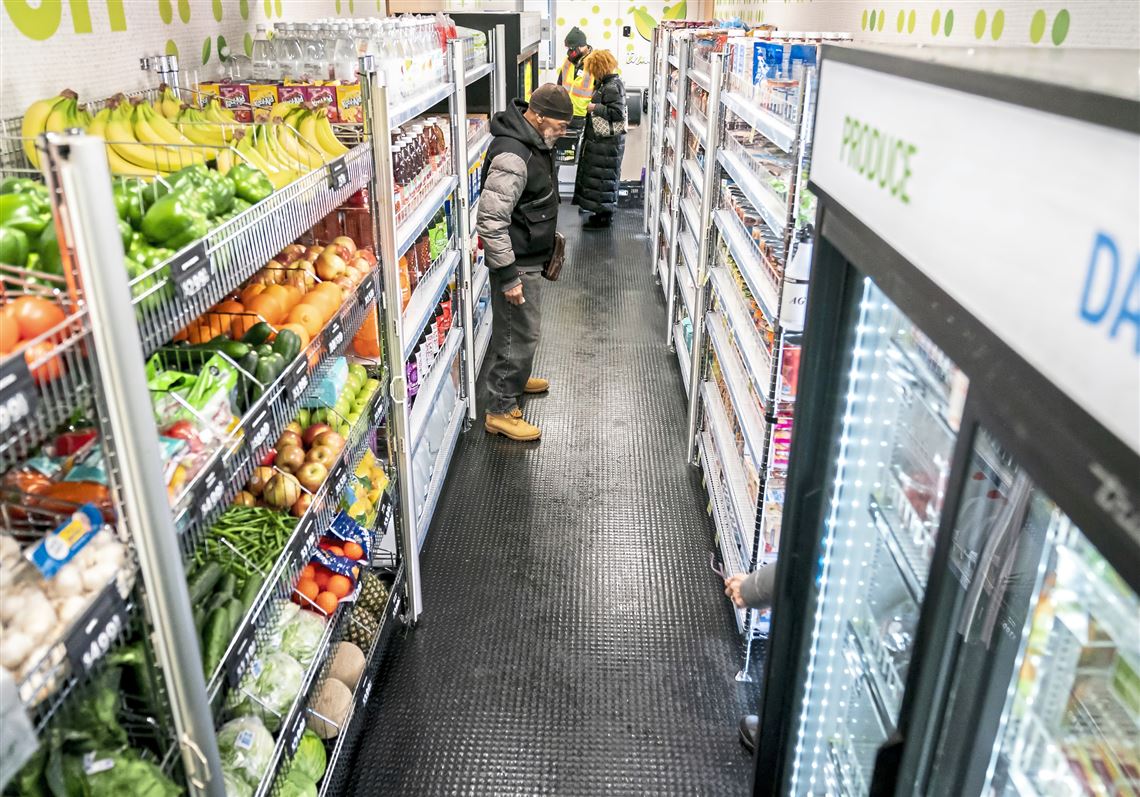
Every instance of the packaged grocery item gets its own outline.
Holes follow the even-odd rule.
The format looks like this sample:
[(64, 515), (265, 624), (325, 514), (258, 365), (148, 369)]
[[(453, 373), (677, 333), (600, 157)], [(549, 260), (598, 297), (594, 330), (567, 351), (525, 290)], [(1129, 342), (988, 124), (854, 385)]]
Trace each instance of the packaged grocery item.
[(361, 88), (359, 83), (336, 86), (336, 118), (332, 120), (343, 123), (359, 123), (363, 121)]
[(225, 83), (219, 85), (218, 95), (224, 107), (233, 112), (235, 121), (241, 123), (251, 123), (253, 119), (248, 86), (238, 83)]
[(269, 122), (271, 108), (278, 102), (278, 90), (276, 85), (270, 84), (250, 84), (247, 88), (249, 103), (252, 109), (253, 121), (258, 122)]

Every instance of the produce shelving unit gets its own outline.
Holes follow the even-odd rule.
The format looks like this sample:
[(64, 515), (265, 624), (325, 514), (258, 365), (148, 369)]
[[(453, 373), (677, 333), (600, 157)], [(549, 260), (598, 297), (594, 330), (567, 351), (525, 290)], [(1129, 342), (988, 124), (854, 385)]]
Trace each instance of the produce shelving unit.
[[(372, 627), (349, 596), (329, 612), (297, 690), (283, 709), (257, 708), (276, 731), (271, 762), (253, 791), (258, 797), (280, 793), (306, 726), (333, 723), (328, 769), (319, 785), (320, 794), (340, 794), (380, 659), (397, 622), (414, 623), (422, 609), (418, 555), (468, 413), (478, 365), (490, 334), (489, 306), (474, 326), (472, 215), (467, 174), (490, 142), (486, 134), (467, 147), (464, 87), (488, 78), (497, 97), (504, 97), (502, 63), (466, 64), (464, 39), (448, 42), (447, 81), (390, 104), (383, 77), (369, 55), (360, 60), (364, 123), (335, 128), (347, 149), (143, 272), (128, 278), (111, 192), (105, 142), (83, 133), (49, 133), (35, 141), (43, 174), (28, 161), (18, 119), (0, 122), (0, 176), (46, 179), (65, 268), (63, 277), (0, 266), (5, 290), (48, 296), (64, 309), (64, 320), (0, 360), (4, 372), (18, 378), (0, 381), (0, 399), (20, 411), (3, 413), (0, 470), (12, 469), (77, 412), (96, 420), (98, 434), (82, 453), (101, 452), (107, 478), (104, 522), (121, 548), (121, 561), (87, 606), (13, 685), (33, 732), (43, 732), (80, 687), (98, 677), (107, 655), (129, 639), (141, 640), (157, 701), (133, 733), (156, 764), (194, 795), (225, 793), (217, 732), (236, 698), (258, 703), (246, 686), (276, 643), (272, 633), (283, 610), (298, 600), (297, 581), (338, 515), (346, 488), (360, 483), (359, 469), (374, 447), (388, 463), (389, 486), (363, 524), (373, 554), (359, 571), (381, 579), (387, 590), (378, 627)], [(234, 423), (214, 435), (204, 465), (172, 495), (167, 494), (156, 426), (137, 421), (154, 414), (144, 363), (153, 357), (190, 360), (169, 342), (293, 243), (321, 244), (330, 219), (364, 229), (378, 261), (291, 362), (271, 379), (260, 380), (221, 354), (240, 374)], [(378, 385), (347, 419), (336, 412), (344, 438), (320, 485), (309, 491), (268, 566), (256, 564), (215, 528), (273, 446), (368, 320), (381, 330), (381, 358), (353, 358)], [(205, 552), (240, 561), (258, 585), (211, 672), (205, 672), (188, 578)], [(397, 218), (389, 131), (447, 100), (450, 126), (450, 170)], [(328, 681), (332, 657), (342, 639), (365, 640), (365, 666), (343, 721), (318, 715), (311, 702)], [(421, 329), (450, 284), (457, 307), (452, 328), (412, 407), (404, 367)], [(402, 312), (398, 260), (443, 209), (456, 232)], [(21, 546), (69, 517), (77, 505), (31, 501), (5, 483), (0, 520)], [(418, 446), (430, 446), (431, 469), (421, 473), (412, 462)], [(396, 553), (380, 553), (380, 539), (394, 530)], [(25, 351), (41, 343), (48, 348), (25, 360)]]
[[(676, 350), (689, 405), (689, 459), (702, 464), (725, 572), (749, 572), (777, 557), (787, 445), (794, 417), (794, 384), (799, 342), (806, 274), (789, 287), (783, 271), (798, 247), (810, 245), (810, 196), (807, 191), (816, 72), (813, 60), (795, 79), (753, 85), (750, 65), (734, 70), (727, 50), (757, 41), (711, 23), (658, 26), (652, 44), (645, 229), (655, 241), (651, 257), (666, 296), (669, 346)], [(760, 634), (760, 613), (736, 610), (737, 623), (744, 640), (744, 664), (736, 678), (748, 680), (752, 643)], [(792, 42), (817, 51), (818, 38), (789, 34), (772, 42)]]

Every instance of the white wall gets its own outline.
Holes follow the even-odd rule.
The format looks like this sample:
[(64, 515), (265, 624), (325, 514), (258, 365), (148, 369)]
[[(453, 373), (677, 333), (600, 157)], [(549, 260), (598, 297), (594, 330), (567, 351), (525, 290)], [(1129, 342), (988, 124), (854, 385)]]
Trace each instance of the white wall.
[(853, 33), (855, 40), (934, 45), (1024, 47), (1108, 47), (1134, 49), (1140, 46), (1140, 2), (1133, 0), (963, 0), (948, 2), (941, 0), (879, 0), (873, 3), (860, 0), (717, 0), (714, 12), (718, 18), (740, 18), (753, 23), (768, 23), (788, 31), (825, 31)]
[(384, 0), (65, 0), (4, 0), (0, 16), (0, 118), (19, 116), (30, 103), (68, 87), (79, 92), (82, 99), (95, 99), (152, 85), (138, 67), (140, 56), (176, 51), (184, 74), (206, 80), (215, 77), (221, 64), (218, 51), (220, 42), (233, 53), (247, 52), (258, 22), (309, 21), (325, 17), (382, 16)]

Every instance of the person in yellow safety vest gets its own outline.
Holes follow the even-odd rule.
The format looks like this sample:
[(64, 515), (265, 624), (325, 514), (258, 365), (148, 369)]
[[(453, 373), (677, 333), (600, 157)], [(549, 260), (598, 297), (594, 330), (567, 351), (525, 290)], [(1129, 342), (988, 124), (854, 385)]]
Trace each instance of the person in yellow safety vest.
[(594, 89), (594, 81), (591, 75), (583, 69), (582, 62), (585, 56), (591, 52), (593, 48), (588, 45), (585, 33), (579, 27), (573, 27), (565, 38), (564, 43), (567, 49), (567, 57), (560, 71), (557, 83), (567, 88), (573, 105), (574, 117), (570, 128), (579, 129), (584, 127), (588, 106), (591, 101)]

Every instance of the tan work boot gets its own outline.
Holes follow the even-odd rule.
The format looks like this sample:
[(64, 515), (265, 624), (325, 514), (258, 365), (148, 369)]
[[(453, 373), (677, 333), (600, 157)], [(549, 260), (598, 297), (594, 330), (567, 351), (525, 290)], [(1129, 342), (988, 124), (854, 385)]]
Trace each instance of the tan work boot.
[(528, 394), (535, 394), (547, 392), (550, 387), (550, 380), (539, 377), (530, 377), (527, 381), (524, 392)]
[(522, 416), (521, 411), (516, 407), (507, 413), (501, 414), (486, 413), (485, 418), (485, 430), (492, 434), (499, 434), (517, 441), (531, 441), (538, 440), (541, 434), (540, 428), (527, 422)]

